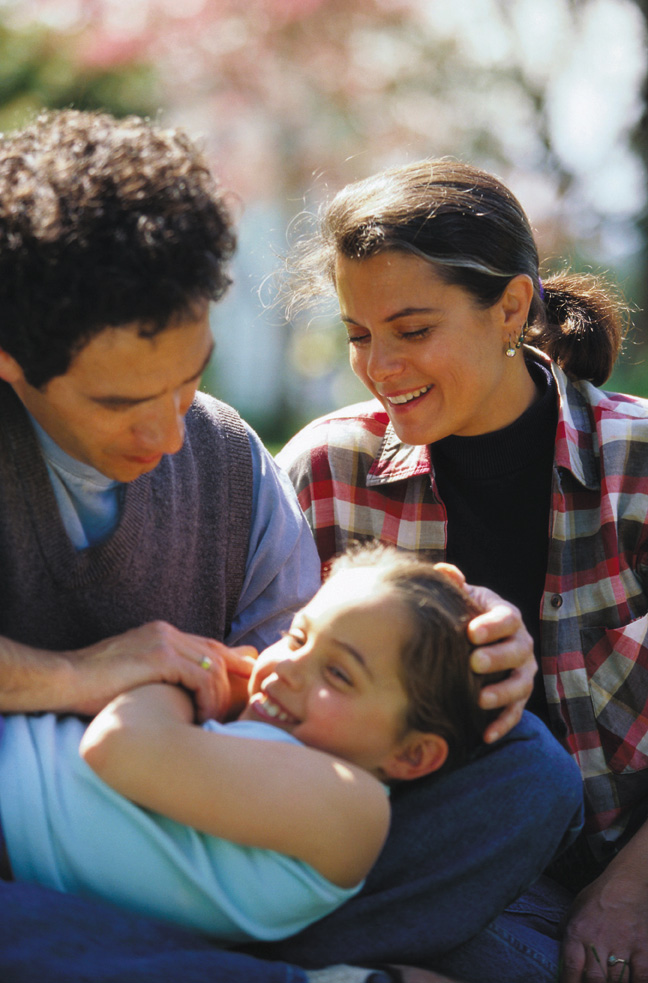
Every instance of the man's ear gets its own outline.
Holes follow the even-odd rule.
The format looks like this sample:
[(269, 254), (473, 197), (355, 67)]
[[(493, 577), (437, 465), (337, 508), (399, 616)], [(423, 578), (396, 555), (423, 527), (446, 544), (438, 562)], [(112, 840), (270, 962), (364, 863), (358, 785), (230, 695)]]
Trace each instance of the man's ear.
[(393, 752), (388, 761), (382, 768), (387, 778), (401, 780), (413, 780), (424, 776), (440, 769), (446, 761), (449, 751), (447, 741), (437, 734), (411, 731), (397, 750)]
[(18, 363), (11, 355), (0, 347), (0, 379), (5, 381), (12, 385), (24, 379), (24, 374), (22, 369)]

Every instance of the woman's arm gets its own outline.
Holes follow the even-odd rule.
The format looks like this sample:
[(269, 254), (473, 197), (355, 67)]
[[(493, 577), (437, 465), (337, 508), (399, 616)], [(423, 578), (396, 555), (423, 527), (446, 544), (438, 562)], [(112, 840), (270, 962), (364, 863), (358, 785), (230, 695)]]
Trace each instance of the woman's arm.
[(624, 970), (623, 979), (629, 983), (646, 983), (648, 979), (648, 823), (643, 826), (610, 863), (603, 873), (577, 896), (569, 914), (563, 941), (563, 962), (562, 983), (580, 983), (581, 979), (598, 979), (601, 972), (607, 970), (607, 959), (611, 954), (626, 960), (629, 965), (619, 964), (610, 979), (618, 980), (620, 971)]
[(193, 725), (193, 708), (186, 694), (174, 686), (152, 685), (130, 691), (115, 700), (92, 721), (81, 743), (81, 754), (93, 770), (108, 784), (134, 802), (200, 831), (245, 845), (278, 851), (302, 859), (339, 886), (352, 887), (365, 876), (381, 850), (388, 828), (390, 811), (387, 795), (379, 782), (365, 771), (322, 752), (297, 745), (244, 738), (207, 731)]

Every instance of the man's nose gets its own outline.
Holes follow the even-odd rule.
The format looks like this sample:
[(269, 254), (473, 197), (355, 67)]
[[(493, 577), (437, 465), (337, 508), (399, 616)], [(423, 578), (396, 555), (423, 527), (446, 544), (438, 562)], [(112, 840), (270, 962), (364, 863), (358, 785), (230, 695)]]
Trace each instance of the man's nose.
[(179, 395), (175, 395), (152, 410), (151, 414), (146, 420), (139, 423), (135, 430), (138, 442), (145, 451), (153, 453), (174, 454), (181, 448), (184, 440), (185, 428), (184, 414)]

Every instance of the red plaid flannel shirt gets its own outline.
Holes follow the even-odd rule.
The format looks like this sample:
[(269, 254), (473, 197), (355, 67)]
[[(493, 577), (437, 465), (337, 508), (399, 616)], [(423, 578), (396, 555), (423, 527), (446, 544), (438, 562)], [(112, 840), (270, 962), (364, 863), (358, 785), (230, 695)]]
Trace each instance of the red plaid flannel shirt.
[[(585, 828), (598, 859), (607, 858), (634, 815), (638, 820), (648, 803), (648, 400), (602, 391), (585, 382), (573, 383), (540, 352), (527, 353), (551, 366), (558, 386), (559, 411), (554, 464), (548, 567), (541, 607), (541, 652), (539, 656), (553, 732), (575, 758), (584, 778), (587, 820)], [(438, 560), (445, 559), (446, 514), (436, 486), (429, 446), (403, 446), (378, 401), (369, 401), (335, 412), (308, 425), (280, 453), (278, 461), (291, 477), (325, 562), (355, 540), (376, 538), (410, 550), (425, 550)]]

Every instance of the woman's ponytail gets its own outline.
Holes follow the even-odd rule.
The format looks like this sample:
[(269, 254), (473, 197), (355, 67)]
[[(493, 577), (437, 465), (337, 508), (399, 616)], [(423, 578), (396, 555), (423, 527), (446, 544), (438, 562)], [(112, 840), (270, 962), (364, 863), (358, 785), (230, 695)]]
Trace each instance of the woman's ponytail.
[(593, 275), (562, 272), (542, 279), (544, 304), (536, 305), (536, 309), (544, 307), (534, 319), (527, 332), (527, 340), (550, 356), (572, 379), (589, 381), (598, 387), (609, 378), (622, 345), (628, 325), (629, 309), (619, 296), (616, 290), (601, 278)]

